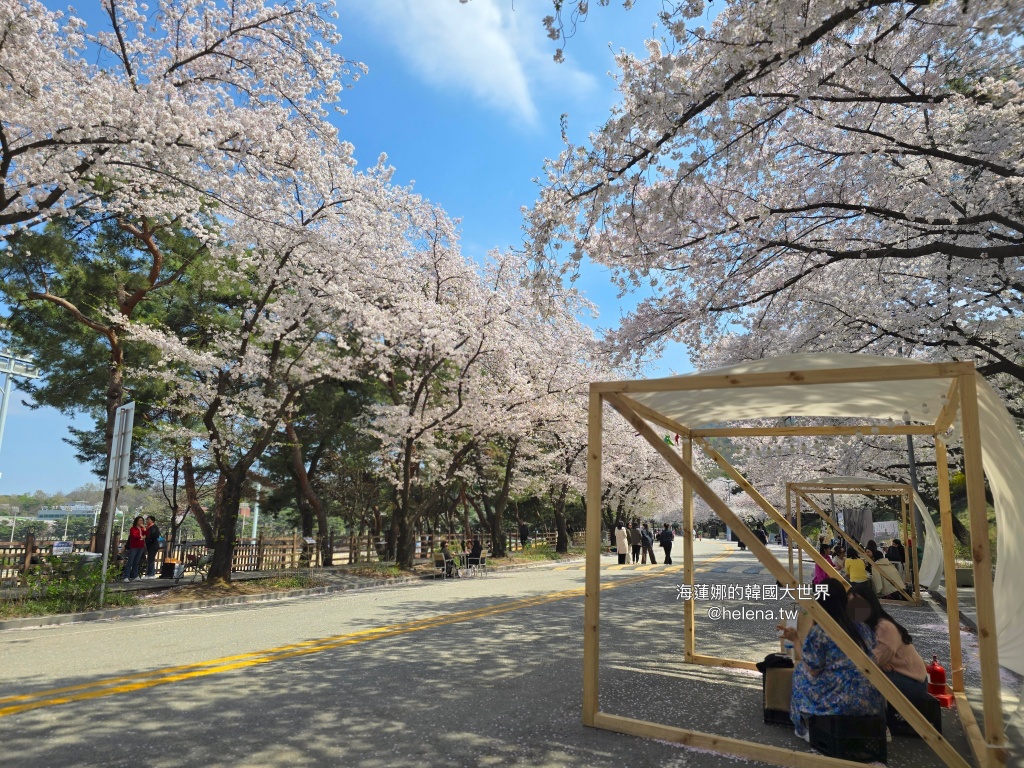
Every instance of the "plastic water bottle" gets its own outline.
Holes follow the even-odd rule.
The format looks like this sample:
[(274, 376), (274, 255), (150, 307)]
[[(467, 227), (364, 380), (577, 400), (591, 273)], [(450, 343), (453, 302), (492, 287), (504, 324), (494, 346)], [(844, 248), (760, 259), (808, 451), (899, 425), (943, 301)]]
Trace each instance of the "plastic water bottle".
[[(795, 643), (788, 639), (784, 638), (783, 643), (783, 653), (795, 661), (796, 660), (795, 649)], [(785, 623), (787, 628), (791, 628), (795, 630), (799, 621), (791, 616), (786, 619)]]

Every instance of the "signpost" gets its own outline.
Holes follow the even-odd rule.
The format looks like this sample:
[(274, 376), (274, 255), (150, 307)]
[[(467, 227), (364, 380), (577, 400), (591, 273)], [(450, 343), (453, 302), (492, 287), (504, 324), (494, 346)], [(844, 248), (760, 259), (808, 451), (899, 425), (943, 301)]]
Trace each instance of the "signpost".
[(130, 457), (135, 403), (131, 402), (116, 409), (114, 432), (107, 477), (106, 488), (111, 490), (104, 540), (102, 568), (103, 575), (99, 602), (100, 608), (104, 606), (106, 581), (110, 549), (112, 523), (120, 489), (127, 484)]
[(52, 555), (69, 555), (73, 553), (73, 542), (67, 541), (55, 541), (52, 545)]

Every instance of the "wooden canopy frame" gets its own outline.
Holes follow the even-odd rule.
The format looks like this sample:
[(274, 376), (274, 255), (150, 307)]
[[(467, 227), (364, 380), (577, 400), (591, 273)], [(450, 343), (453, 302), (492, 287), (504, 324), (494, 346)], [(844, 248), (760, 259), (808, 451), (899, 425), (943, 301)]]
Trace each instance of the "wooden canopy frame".
[[(915, 587), (913, 596), (909, 595), (906, 591), (890, 581), (890, 585), (901, 595), (906, 602), (916, 605), (921, 603), (917, 551), (917, 539), (908, 535), (908, 513), (913, 503), (913, 488), (909, 484), (884, 481), (849, 482), (823, 480), (806, 482), (790, 482), (786, 484), (787, 515), (792, 519), (795, 506), (797, 530), (802, 531), (801, 501), (805, 504), (839, 533), (849, 547), (855, 550), (863, 559), (868, 557), (867, 551), (840, 527), (837, 522), (813, 497), (818, 494), (831, 494), (899, 497), (900, 501), (902, 540), (907, 541), (913, 539), (915, 546), (909, 547), (911, 574)], [(803, 557), (799, 560), (798, 580), (803, 581)], [(793, 542), (790, 538), (790, 562), (792, 563)]]
[[(710, 456), (790, 535), (797, 531), (727, 460), (704, 441), (709, 436), (853, 435), (864, 426), (742, 427), (690, 428), (629, 396), (635, 393), (720, 391), (728, 399), (727, 391), (748, 388), (800, 387), (942, 379), (950, 381), (945, 404), (932, 424), (865, 425), (883, 434), (913, 434), (933, 436), (936, 448), (951, 655), (954, 660), (951, 679), (958, 711), (979, 768), (1004, 765), (1007, 758), (1002, 711), (982, 459), (976, 374), (971, 363), (921, 363), (852, 368), (694, 375), (659, 379), (591, 383), (589, 397), (583, 703), (583, 724), (621, 733), (672, 741), (724, 754), (795, 768), (834, 766), (857, 767), (858, 763), (600, 712), (599, 703), (601, 509), (603, 406), (608, 403), (683, 477), (684, 581), (693, 586), (693, 492), (698, 493), (778, 581), (796, 590), (796, 577), (759, 540), (731, 508), (714, 493), (692, 466), (692, 450), (695, 443)], [(965, 471), (975, 576), (985, 735), (980, 732), (964, 690), (958, 604), (953, 565), (951, 508), (945, 434), (959, 412), (962, 423)], [(966, 768), (969, 764), (942, 736), (814, 599), (799, 599), (800, 604), (949, 767)], [(696, 654), (693, 597), (685, 602), (684, 655), (685, 662), (730, 667), (753, 668), (752, 662)], [(684, 440), (680, 454), (664, 442), (647, 422), (675, 432)], [(821, 557), (815, 559), (832, 577), (839, 574)]]

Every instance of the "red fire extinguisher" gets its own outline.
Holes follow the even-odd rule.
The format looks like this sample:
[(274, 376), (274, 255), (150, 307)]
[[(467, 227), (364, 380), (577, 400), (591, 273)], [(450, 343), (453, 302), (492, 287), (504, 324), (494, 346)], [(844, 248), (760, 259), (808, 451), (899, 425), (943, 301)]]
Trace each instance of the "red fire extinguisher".
[(933, 655), (932, 662), (926, 666), (926, 670), (928, 677), (928, 693), (934, 696), (937, 696), (946, 694), (946, 671), (938, 662), (937, 655)]

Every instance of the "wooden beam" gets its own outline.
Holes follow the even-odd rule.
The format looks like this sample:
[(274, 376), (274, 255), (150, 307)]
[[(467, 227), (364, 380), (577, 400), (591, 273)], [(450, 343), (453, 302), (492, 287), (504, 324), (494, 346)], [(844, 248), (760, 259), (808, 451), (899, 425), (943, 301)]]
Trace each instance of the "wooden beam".
[[(648, 421), (664, 428), (672, 431), (682, 437), (688, 437), (692, 434), (690, 428), (672, 419), (667, 417), (655, 410), (631, 398), (626, 398), (631, 407)], [(930, 430), (927, 434), (931, 435)]]
[(866, 481), (853, 483), (849, 482), (831, 482), (827, 480), (812, 482), (792, 482), (791, 485), (795, 488), (806, 493), (816, 494), (833, 493), (888, 495), (898, 495), (906, 493), (908, 487), (907, 483), (901, 483), (885, 481)]
[[(690, 586), (690, 596), (684, 605), (684, 660), (688, 662), (692, 661), (696, 654), (695, 645), (695, 605), (693, 595), (694, 576), (693, 559), (693, 492), (689, 484), (683, 478), (683, 524), (684, 532), (683, 573), (683, 583)], [(689, 438), (683, 441), (682, 452), (683, 461), (692, 468), (692, 442)]]
[(701, 374), (640, 380), (629, 380), (592, 383), (590, 389), (603, 393), (626, 394), (644, 392), (666, 392), (753, 388), (762, 387), (822, 385), (829, 384), (890, 382), (951, 378), (974, 370), (973, 364), (962, 362), (917, 364), (790, 371), (786, 372), (758, 372), (726, 374)]
[(992, 569), (985, 495), (976, 373), (961, 376), (959, 390), (963, 437), (964, 460), (973, 563), (979, 654), (981, 667), (983, 710), (986, 741), (990, 748), (990, 760), (997, 764), (1006, 764), (1006, 743), (1003, 721), (993, 592)]
[(803, 553), (803, 546), (799, 543), (806, 540), (802, 533), (802, 515), (801, 500), (798, 495), (795, 499), (796, 527), (795, 525), (797, 535), (796, 542), (798, 546), (797, 552), (799, 557), (798, 562), (797, 574), (799, 583), (803, 583), (804, 579), (803, 564), (804, 560)]
[[(794, 569), (794, 563), (793, 550), (794, 546), (792, 537), (787, 532), (786, 541), (787, 539), (788, 561), (788, 570), (791, 576), (795, 578)], [(792, 506), (792, 496), (789, 488), (787, 485), (787, 513), (786, 517), (787, 523), (795, 519)]]
[(601, 395), (591, 390), (589, 395), (587, 465), (587, 485), (586, 500), (587, 506), (584, 638), (583, 721), (584, 725), (593, 725), (595, 716), (599, 708), (599, 628), (601, 528), (601, 513), (603, 418), (603, 405)]
[(699, 665), (751, 670), (757, 670), (756, 663), (746, 660), (742, 660), (720, 657), (698, 654), (693, 657), (692, 662)]
[(681, 728), (663, 725), (605, 713), (598, 713), (595, 723), (596, 727), (617, 733), (670, 742), (718, 754), (766, 763), (787, 768), (864, 768), (863, 764), (809, 752), (803, 752)]
[(953, 423), (959, 411), (958, 385), (958, 380), (954, 378), (947, 393), (946, 403), (942, 408), (934, 424), (934, 435), (940, 435), (945, 433)]
[(954, 692), (964, 692), (964, 669), (961, 642), (958, 595), (954, 551), (954, 540), (949, 483), (948, 458), (945, 441), (936, 435), (935, 444), (940, 520), (944, 567), (947, 617), (950, 643), (950, 660), (951, 684)]
[[(786, 436), (854, 436), (859, 431), (866, 435), (874, 434), (885, 435), (904, 435), (908, 434), (930, 436), (934, 434), (935, 428), (930, 425), (889, 425), (868, 424), (860, 426), (793, 426), (771, 427), (720, 427), (691, 429), (692, 437), (731, 437)], [(878, 433), (872, 433), (871, 429), (877, 429)]]
[(969, 742), (977, 764), (983, 768), (987, 765), (988, 751), (985, 739), (976, 720), (974, 712), (965, 693), (962, 691), (954, 693), (957, 710), (962, 726)]
[[(858, 553), (869, 562), (873, 560), (869, 554), (851, 537), (843, 530), (838, 525), (828, 513), (820, 506), (808, 496), (797, 490), (798, 504), (800, 497), (818, 514), (830, 524), (833, 528), (837, 530), (847, 543), (851, 544)], [(912, 604), (919, 604), (921, 599), (914, 601), (910, 595), (883, 574), (883, 576), (895, 590), (899, 592), (906, 600)]]
[[(802, 549), (806, 549), (815, 563), (824, 569), (831, 577), (839, 579), (844, 585), (849, 585), (842, 576), (803, 536), (799, 526), (799, 505), (797, 508), (798, 526), (794, 528), (787, 518), (782, 515), (725, 457), (702, 438), (695, 438), (695, 442), (769, 517), (785, 530), (790, 538), (796, 537), (795, 542)], [(803, 558), (801, 553), (801, 565), (800, 580), (802, 583), (802, 562)], [(802, 546), (803, 541), (806, 547)]]
[(872, 490), (867, 488), (856, 490), (833, 489), (827, 488), (813, 488), (807, 489), (801, 488), (800, 490), (809, 495), (819, 495), (823, 494), (842, 495), (866, 495), (892, 497), (898, 497), (903, 495), (902, 491), (894, 490)]
[[(894, 707), (943, 761), (949, 768), (968, 768), (968, 764), (963, 758), (886, 676), (870, 657), (832, 618), (815, 599), (798, 598), (798, 602), (839, 648)], [(619, 395), (609, 394), (604, 397), (664, 459), (692, 485), (693, 489), (718, 516), (735, 530), (739, 538), (762, 564), (780, 583), (796, 587), (791, 575), (725, 502), (721, 500), (696, 472), (685, 464), (680, 456), (667, 446), (639, 415), (629, 409), (628, 405)], [(598, 714), (598, 725), (607, 716)]]

